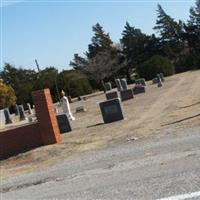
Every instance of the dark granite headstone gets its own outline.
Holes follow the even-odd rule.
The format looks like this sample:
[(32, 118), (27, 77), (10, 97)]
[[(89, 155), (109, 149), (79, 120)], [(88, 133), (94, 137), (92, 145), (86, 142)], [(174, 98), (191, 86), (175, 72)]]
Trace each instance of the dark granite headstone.
[(114, 99), (102, 102), (99, 104), (103, 119), (104, 123), (109, 123), (121, 120), (125, 119), (124, 118), (123, 113), (121, 105), (121, 103), (120, 99), (116, 98), (118, 99)]
[(145, 93), (145, 87), (141, 85), (136, 85), (133, 89), (133, 94), (135, 95), (141, 93)]
[(121, 79), (120, 82), (121, 80), (121, 85), (123, 90), (128, 90), (127, 82), (126, 79)]
[(5, 123), (5, 124), (9, 124), (12, 123), (11, 116), (10, 118), (10, 113), (8, 108), (4, 109)]
[(115, 79), (116, 84), (117, 88), (118, 91), (122, 91), (123, 90), (120, 79)]
[(108, 83), (105, 83), (105, 90), (108, 91), (112, 90), (112, 86), (110, 82), (106, 82)]
[(27, 119), (26, 118), (24, 109), (23, 105), (19, 105), (18, 107), (19, 111), (19, 115), (20, 121)]
[(126, 89), (128, 90), (124, 90), (120, 92), (121, 100), (123, 101), (127, 100), (132, 99), (134, 98), (132, 89)]
[(60, 133), (64, 133), (72, 131), (71, 123), (70, 122), (66, 114), (60, 114), (56, 116), (57, 118), (58, 125), (59, 127)]
[(105, 93), (107, 101), (108, 100), (114, 99), (119, 97), (118, 94), (118, 92), (116, 91), (112, 91), (114, 92), (109, 92)]

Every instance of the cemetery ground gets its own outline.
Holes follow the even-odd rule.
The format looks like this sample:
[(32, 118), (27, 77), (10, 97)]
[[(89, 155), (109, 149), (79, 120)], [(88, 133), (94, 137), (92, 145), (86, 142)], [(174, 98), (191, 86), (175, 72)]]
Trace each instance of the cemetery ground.
[(73, 131), (62, 135), (62, 140), (61, 144), (51, 145), (42, 147), (22, 153), (16, 156), (0, 161), (1, 169), (1, 176), (2, 180), (6, 180), (9, 178), (35, 171), (43, 171), (50, 167), (63, 162), (63, 161), (84, 154), (90, 151), (96, 151), (114, 146), (127, 145), (131, 142), (136, 143), (160, 134), (171, 134), (170, 129), (176, 135), (194, 128), (200, 129), (200, 71), (191, 71), (166, 78), (163, 87), (159, 88), (149, 82), (147, 83), (146, 92), (135, 96), (134, 99), (123, 102), (123, 107), (125, 120), (120, 121), (108, 124), (103, 124), (103, 122), (99, 107), (98, 102), (105, 100), (105, 94), (102, 93), (87, 99), (87, 101), (78, 101), (71, 104), (71, 109), (74, 113), (76, 107), (83, 105), (87, 110), (86, 112), (74, 114), (76, 120), (72, 122)]

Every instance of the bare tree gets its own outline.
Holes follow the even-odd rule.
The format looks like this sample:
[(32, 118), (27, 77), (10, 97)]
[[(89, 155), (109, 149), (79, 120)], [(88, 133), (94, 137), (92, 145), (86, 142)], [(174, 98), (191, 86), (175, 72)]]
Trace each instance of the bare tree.
[(87, 75), (89, 79), (94, 80), (99, 84), (101, 83), (104, 87), (104, 79), (109, 77), (115, 73), (120, 69), (125, 66), (125, 62), (123, 62), (120, 54), (114, 54), (113, 56), (112, 52), (108, 51), (102, 51), (104, 52), (99, 52), (96, 56), (90, 59), (88, 59), (83, 68), (83, 72)]

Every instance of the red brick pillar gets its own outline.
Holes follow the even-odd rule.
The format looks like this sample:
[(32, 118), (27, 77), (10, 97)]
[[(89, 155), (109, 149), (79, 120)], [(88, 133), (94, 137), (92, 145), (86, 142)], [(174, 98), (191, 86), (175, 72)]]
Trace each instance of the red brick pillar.
[(40, 90), (32, 92), (33, 102), (35, 106), (36, 116), (38, 120), (39, 129), (41, 133), (41, 137), (44, 145), (52, 144), (61, 142), (61, 138), (59, 129), (55, 113), (54, 107), (49, 89), (43, 89), (45, 90)]

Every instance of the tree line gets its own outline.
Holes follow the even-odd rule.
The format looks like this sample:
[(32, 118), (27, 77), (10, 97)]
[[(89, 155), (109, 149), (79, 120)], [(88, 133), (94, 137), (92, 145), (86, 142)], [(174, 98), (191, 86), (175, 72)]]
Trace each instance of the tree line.
[(74, 53), (74, 57), (70, 64), (72, 69), (63, 71), (59, 73), (55, 67), (49, 67), (39, 72), (33, 70), (17, 68), (7, 63), (4, 68), (0, 73), (0, 78), (3, 79), (4, 83), (10, 85), (14, 90), (17, 97), (17, 103), (31, 102), (31, 91), (48, 87), (50, 88), (54, 101), (59, 100), (59, 94), (62, 89), (66, 91), (66, 93), (72, 97), (88, 94), (95, 90), (104, 88), (104, 82), (109, 81), (114, 82), (115, 78), (125, 77), (130, 84), (138, 77), (142, 77), (148, 80), (152, 79), (158, 73), (163, 73), (167, 76), (189, 70), (200, 69), (200, 0), (197, 0), (194, 6), (189, 9), (189, 19), (185, 22), (181, 20), (177, 21), (168, 14), (165, 11), (159, 3), (157, 9), (157, 19), (154, 29), (157, 33), (150, 35), (143, 33), (141, 29), (133, 26), (128, 22), (126, 22), (122, 35), (118, 43), (114, 43), (110, 37), (109, 33), (105, 32), (102, 26), (98, 23), (92, 27), (94, 34), (89, 45), (84, 57)]

